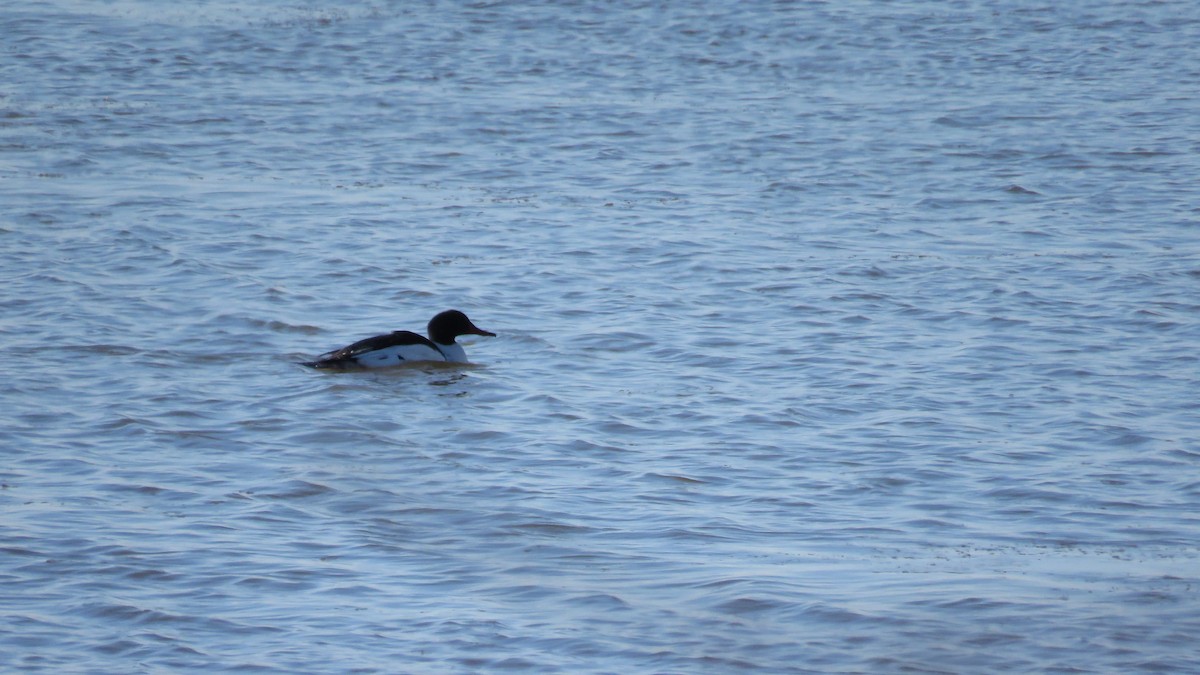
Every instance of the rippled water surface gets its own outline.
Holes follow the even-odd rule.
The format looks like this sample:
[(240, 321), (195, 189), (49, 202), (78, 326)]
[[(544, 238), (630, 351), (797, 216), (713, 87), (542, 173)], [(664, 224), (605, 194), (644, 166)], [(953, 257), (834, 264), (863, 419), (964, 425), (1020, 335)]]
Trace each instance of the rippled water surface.
[[(0, 453), (0, 669), (51, 672), (1095, 672), (1189, 672), (1200, 662), (1200, 211), (1200, 6), (1190, 2), (505, 3), (75, 2), (8, 2), (0, 11)], [(433, 313), (456, 306), (498, 337), (466, 340), (473, 365), (328, 374), (295, 362), (381, 331), (422, 328)]]

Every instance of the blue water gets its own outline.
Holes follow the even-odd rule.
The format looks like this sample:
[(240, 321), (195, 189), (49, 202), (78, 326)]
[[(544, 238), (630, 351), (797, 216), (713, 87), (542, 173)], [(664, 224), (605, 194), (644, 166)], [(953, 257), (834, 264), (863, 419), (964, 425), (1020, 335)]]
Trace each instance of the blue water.
[[(1200, 210), (1200, 6), (1193, 3), (860, 2), (822, 3), (297, 3), (17, 2), (0, 8), (0, 670), (33, 672), (794, 673), (1194, 672), (1200, 659)], [(375, 333), (416, 329), (452, 306), (498, 337), (465, 339), (473, 365), (328, 374), (295, 363)]]

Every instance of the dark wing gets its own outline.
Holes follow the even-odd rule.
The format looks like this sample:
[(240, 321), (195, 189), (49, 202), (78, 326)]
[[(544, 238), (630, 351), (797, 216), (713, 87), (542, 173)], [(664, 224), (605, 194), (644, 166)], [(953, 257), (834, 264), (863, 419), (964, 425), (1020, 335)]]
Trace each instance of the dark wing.
[(395, 331), (391, 333), (367, 338), (333, 351), (320, 355), (316, 361), (304, 364), (315, 367), (342, 365), (354, 361), (355, 357), (371, 351), (397, 346), (415, 345), (419, 344), (427, 346), (436, 351), (440, 351), (432, 341), (425, 337), (410, 331)]

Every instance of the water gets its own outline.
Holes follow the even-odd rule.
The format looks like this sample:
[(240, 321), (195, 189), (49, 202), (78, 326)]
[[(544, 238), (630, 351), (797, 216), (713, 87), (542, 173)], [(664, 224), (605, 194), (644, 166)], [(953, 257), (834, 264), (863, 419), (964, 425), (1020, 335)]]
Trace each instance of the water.
[[(856, 2), (560, 5), (556, 3), (165, 3), (10, 2), (0, 12), (0, 338), (5, 386), (0, 416), (0, 668), (36, 672), (1187, 672), (1200, 660), (1200, 366), (1200, 260), (1194, 178), (1200, 174), (1200, 11), (1194, 3)], [(467, 341), (473, 366), (356, 373), (311, 372), (294, 362), (382, 331), (415, 328), (453, 306), (499, 337)]]

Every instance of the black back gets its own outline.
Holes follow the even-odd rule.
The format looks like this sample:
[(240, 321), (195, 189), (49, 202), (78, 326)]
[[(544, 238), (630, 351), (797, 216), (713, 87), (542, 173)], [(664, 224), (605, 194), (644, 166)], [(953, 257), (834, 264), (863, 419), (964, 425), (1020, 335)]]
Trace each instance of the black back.
[(321, 367), (343, 365), (353, 361), (358, 356), (367, 352), (390, 347), (421, 344), (440, 352), (440, 350), (432, 341), (425, 337), (410, 331), (395, 331), (390, 333), (363, 339), (345, 347), (322, 354), (316, 361), (304, 364), (314, 367)]

